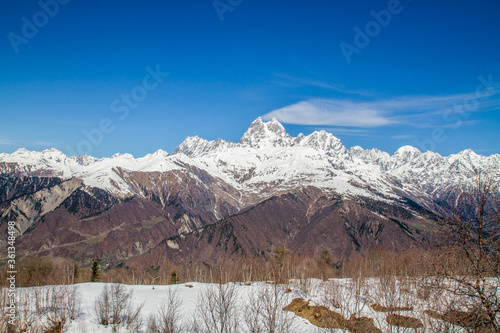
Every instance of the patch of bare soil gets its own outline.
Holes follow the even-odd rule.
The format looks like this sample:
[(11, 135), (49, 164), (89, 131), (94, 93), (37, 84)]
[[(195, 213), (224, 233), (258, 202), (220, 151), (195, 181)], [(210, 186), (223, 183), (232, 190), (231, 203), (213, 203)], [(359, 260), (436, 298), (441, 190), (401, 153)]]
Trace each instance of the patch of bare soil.
[(467, 328), (473, 328), (475, 332), (480, 333), (484, 333), (495, 332), (494, 328), (493, 328), (487, 315), (483, 312), (476, 310), (471, 311), (467, 311), (449, 310), (442, 314), (436, 311), (431, 310), (427, 310), (423, 312), (433, 318), (442, 320), (455, 325)]
[(347, 320), (340, 314), (330, 310), (323, 306), (310, 306), (308, 301), (306, 301), (300, 298), (294, 298), (290, 304), (283, 308), (283, 310), (293, 312), (297, 315), (306, 319), (310, 321), (313, 325), (324, 328), (330, 328), (347, 329)]
[(364, 317), (360, 317), (356, 318), (353, 313), (350, 318), (348, 322), (348, 329), (353, 333), (382, 333), (382, 331), (374, 325), (374, 322), (372, 318)]
[(313, 306), (309, 305), (309, 301), (306, 301), (300, 298), (294, 298), (290, 304), (283, 308), (283, 310), (293, 312), (297, 315), (310, 321), (314, 325), (323, 328), (333, 328), (349, 330), (354, 333), (383, 333), (373, 324), (373, 319), (365, 317), (356, 318), (353, 314), (347, 321), (342, 315), (323, 306)]
[(387, 323), (394, 326), (409, 328), (420, 328), (424, 327), (423, 323), (418, 319), (412, 317), (395, 314), (389, 314), (386, 318)]

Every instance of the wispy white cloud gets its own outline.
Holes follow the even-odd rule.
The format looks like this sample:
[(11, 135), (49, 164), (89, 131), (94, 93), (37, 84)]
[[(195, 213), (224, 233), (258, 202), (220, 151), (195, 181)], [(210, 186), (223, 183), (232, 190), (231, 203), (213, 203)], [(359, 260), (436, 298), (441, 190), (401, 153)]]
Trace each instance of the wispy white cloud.
[(338, 100), (314, 99), (316, 100), (303, 101), (268, 113), (263, 116), (263, 119), (268, 120), (274, 117), (281, 122), (302, 125), (321, 125), (338, 126), (361, 127), (375, 127), (388, 125), (396, 122), (379, 110), (369, 107), (369, 105), (343, 100)]
[(357, 135), (362, 134), (368, 134), (369, 132), (368, 130), (364, 129), (351, 128), (333, 127), (329, 127), (328, 130), (329, 131), (337, 133), (353, 134)]
[(42, 141), (13, 141), (5, 139), (0, 139), (0, 146), (17, 146), (21, 147), (34, 146), (41, 146), (52, 147), (56, 146), (56, 144), (52, 142)]
[(364, 96), (372, 96), (374, 92), (358, 89), (359, 90), (352, 89), (348, 89), (341, 85), (328, 84), (318, 80), (314, 80), (303, 78), (295, 77), (285, 74), (275, 74), (274, 76), (280, 80), (275, 83), (283, 86), (292, 87), (311, 86), (325, 89), (342, 93), (347, 94), (359, 95)]
[(0, 145), (6, 146), (11, 145), (15, 144), (13, 143), (12, 142), (8, 140), (0, 139)]
[(311, 130), (318, 131), (324, 130), (328, 132), (345, 135), (346, 136), (368, 136), (372, 137), (374, 136), (370, 129), (359, 128), (341, 127), (319, 126), (313, 126), (312, 125)]
[[(341, 99), (313, 99), (296, 103), (270, 112), (261, 117), (266, 120), (274, 118), (284, 123), (303, 125), (314, 125), (371, 128), (399, 124), (421, 127), (443, 126), (452, 121), (454, 115), (462, 115), (466, 120), (465, 114), (472, 112), (482, 112), (500, 109), (500, 98), (495, 94), (482, 98), (478, 98), (473, 94), (456, 94), (454, 95), (432, 96), (407, 96), (391, 99), (382, 100), (364, 101)], [(461, 124), (471, 124), (474, 122), (465, 121)]]
[(397, 140), (401, 140), (412, 139), (416, 137), (415, 135), (394, 135), (396, 136), (392, 136), (391, 138)]

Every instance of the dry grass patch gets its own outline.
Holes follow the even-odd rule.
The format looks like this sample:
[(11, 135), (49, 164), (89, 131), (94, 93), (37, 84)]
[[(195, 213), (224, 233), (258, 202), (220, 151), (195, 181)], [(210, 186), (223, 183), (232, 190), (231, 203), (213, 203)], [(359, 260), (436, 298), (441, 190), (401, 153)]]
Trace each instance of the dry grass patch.
[(395, 314), (389, 314), (386, 318), (387, 323), (394, 326), (409, 328), (415, 328), (415, 329), (424, 327), (423, 323), (418, 319), (412, 317)]
[(314, 325), (323, 328), (330, 328), (347, 329), (347, 320), (340, 314), (330, 310), (323, 306), (310, 306), (308, 301), (306, 301), (300, 298), (294, 298), (290, 304), (283, 308), (283, 310), (293, 312), (297, 315), (310, 321)]
[(475, 329), (474, 332), (479, 332), (483, 333), (496, 332), (493, 328), (487, 315), (476, 310), (471, 311), (467, 311), (449, 310), (442, 314), (436, 311), (431, 310), (427, 310), (423, 312), (433, 318), (445, 321), (454, 325), (460, 326), (466, 328), (471, 328)]
[(356, 318), (354, 314), (347, 321), (342, 315), (323, 306), (313, 306), (309, 305), (309, 301), (306, 301), (300, 298), (294, 298), (291, 303), (284, 308), (284, 310), (293, 312), (297, 315), (310, 321), (314, 325), (323, 328), (332, 328), (348, 330), (354, 333), (383, 333), (375, 326), (372, 318), (362, 317)]
[(374, 322), (372, 318), (364, 317), (362, 317), (356, 318), (354, 314), (353, 314), (348, 321), (348, 330), (349, 330), (353, 333), (382, 333), (382, 331), (374, 325)]

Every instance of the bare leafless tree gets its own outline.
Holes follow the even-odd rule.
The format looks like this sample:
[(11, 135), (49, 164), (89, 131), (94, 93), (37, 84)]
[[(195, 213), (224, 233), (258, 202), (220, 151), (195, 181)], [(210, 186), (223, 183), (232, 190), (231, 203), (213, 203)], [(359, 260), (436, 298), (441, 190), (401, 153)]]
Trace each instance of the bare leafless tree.
[[(339, 280), (331, 280), (326, 282), (324, 288), (323, 305), (330, 309), (338, 311), (345, 319), (360, 317), (362, 312), (370, 305), (371, 301), (369, 297), (369, 285), (366, 278), (360, 275), (351, 279), (338, 281)], [(342, 330), (347, 332), (347, 327)]]
[(133, 290), (127, 291), (123, 285), (119, 284), (113, 284), (110, 286), (106, 283), (101, 293), (96, 299), (94, 309), (99, 324), (104, 325), (111, 325), (114, 332), (118, 331), (120, 327), (125, 327), (130, 332), (139, 332), (142, 325), (142, 321), (140, 314), (144, 303), (138, 306), (134, 306), (133, 301)]
[(8, 292), (8, 288), (1, 288), (0, 291), (0, 331), (3, 332), (7, 332), (8, 328), (8, 323), (10, 319), (8, 315), (9, 309), (8, 310), (9, 303)]
[(416, 296), (416, 292), (409, 280), (407, 276), (403, 276), (386, 275), (378, 278), (375, 286), (374, 284), (374, 289), (371, 293), (371, 299), (379, 305), (389, 309), (394, 308), (411, 308), (415, 302)]
[(194, 322), (194, 325), (199, 326), (199, 332), (212, 333), (229, 333), (238, 332), (239, 326), (239, 310), (237, 296), (238, 292), (234, 283), (210, 285), (198, 294), (197, 304), (197, 313), (199, 316), (199, 322)]
[(18, 288), (16, 291), (16, 300), (15, 317), (13, 318), (15, 323), (14, 325), (9, 325), (9, 332), (13, 332), (34, 333), (39, 333), (42, 329), (36, 309), (34, 299), (34, 294), (32, 289), (28, 288)]
[(448, 234), (451, 246), (448, 252), (444, 254), (449, 264), (440, 264), (437, 268), (437, 274), (442, 280), (438, 284), (459, 299), (466, 299), (471, 307), (469, 310), (478, 314), (477, 318), (476, 327), (488, 327), (500, 332), (500, 301), (498, 291), (500, 287), (500, 217), (499, 182), (489, 175), (479, 172), (474, 183), (470, 185), (465, 185), (456, 190), (449, 201), (447, 209), (442, 211), (443, 218), (442, 223)]
[(260, 332), (275, 333), (289, 333), (294, 332), (293, 325), (295, 317), (292, 312), (282, 310), (288, 304), (288, 298), (286, 292), (288, 286), (284, 285), (273, 284), (271, 285), (267, 284), (260, 287), (257, 292), (252, 291), (252, 293), (248, 295), (249, 301), (244, 310), (244, 320), (247, 327), (247, 332), (252, 333)]
[(163, 301), (158, 309), (157, 315), (153, 315), (149, 318), (148, 323), (148, 333), (178, 333), (182, 331), (182, 328), (180, 324), (181, 317), (181, 313), (182, 299), (180, 298), (176, 289), (170, 289), (170, 287), (167, 291), (165, 300)]
[(3, 332), (7, 332), (9, 319), (8, 316), (8, 289), (6, 288), (0, 288), (0, 331)]
[(70, 320), (74, 320), (79, 314), (81, 310), (81, 296), (77, 285), (64, 285), (60, 286), (51, 286), (35, 287), (30, 290), (33, 292), (36, 311), (41, 317), (41, 325), (45, 331), (56, 330), (62, 331), (68, 322)]

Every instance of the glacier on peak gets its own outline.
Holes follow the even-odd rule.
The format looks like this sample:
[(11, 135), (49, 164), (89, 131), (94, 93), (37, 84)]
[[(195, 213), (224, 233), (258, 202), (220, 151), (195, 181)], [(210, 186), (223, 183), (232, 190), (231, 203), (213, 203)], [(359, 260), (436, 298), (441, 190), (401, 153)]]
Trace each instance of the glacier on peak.
[(240, 140), (241, 145), (255, 148), (259, 148), (273, 146), (287, 147), (291, 145), (292, 141), (292, 137), (288, 134), (283, 126), (274, 118), (267, 122), (263, 122), (262, 118), (258, 117), (255, 121), (253, 121)]
[(136, 159), (130, 154), (116, 154), (111, 157), (99, 158), (84, 155), (68, 157), (56, 149), (45, 150), (41, 152), (31, 151), (21, 148), (10, 154), (0, 154), (0, 173), (48, 171), (66, 178), (76, 177), (84, 180), (85, 184), (124, 194), (130, 190), (120, 170), (144, 172), (160, 172), (179, 171), (195, 174), (202, 169), (216, 179), (220, 179), (242, 192), (262, 193), (266, 191), (277, 191), (296, 186), (312, 186), (331, 189), (341, 193), (368, 195), (373, 191), (389, 196), (395, 193), (394, 186), (401, 186), (400, 191), (411, 191), (417, 196), (423, 193), (433, 193), (434, 189), (457, 184), (472, 177), (479, 170), (487, 170), (500, 179), (500, 155), (482, 156), (468, 150), (447, 157), (431, 152), (423, 153), (415, 147), (402, 146), (393, 155), (375, 148), (367, 149), (357, 146), (346, 149), (339, 138), (326, 131), (316, 131), (306, 136), (301, 133), (296, 137), (290, 136), (276, 118), (265, 122), (259, 116), (248, 128), (238, 143), (220, 139), (209, 141), (197, 136), (188, 137), (170, 154), (160, 149), (154, 153)]
[(336, 137), (332, 134), (323, 130), (319, 131), (316, 131), (307, 136), (302, 139), (298, 145), (302, 146), (306, 146), (317, 150), (341, 152), (346, 152), (346, 148), (342, 145), (341, 140)]
[(73, 156), (69, 158), (73, 160), (77, 163), (82, 166), (87, 166), (92, 164), (95, 163), (100, 160), (100, 159), (84, 154), (86, 155)]
[(193, 137), (187, 137), (174, 151), (171, 155), (183, 154), (187, 156), (192, 157), (200, 156), (218, 149), (225, 148), (230, 148), (236, 145), (232, 142), (223, 140), (219, 138), (216, 140), (209, 141), (196, 136)]
[(406, 145), (401, 147), (393, 154), (396, 155), (418, 155), (422, 153), (418, 148), (408, 145)]
[(130, 159), (134, 159), (134, 156), (132, 154), (128, 153), (114, 153), (116, 154), (112, 155), (111, 159), (120, 158)]
[(31, 152), (29, 151), (25, 148), (20, 148), (18, 149), (11, 154), (14, 155), (19, 155), (29, 153)]
[(167, 157), (169, 155), (167, 151), (160, 149), (157, 150), (157, 151), (151, 154), (148, 154), (142, 158), (150, 157), (152, 158), (161, 157)]
[(219, 138), (215, 141), (209, 141), (196, 136), (186, 138), (174, 151), (172, 155), (181, 153), (190, 157), (197, 157), (224, 149), (237, 147), (268, 150), (274, 148), (307, 147), (326, 152), (331, 151), (346, 153), (346, 150), (340, 140), (330, 133), (323, 130), (314, 132), (307, 136), (301, 133), (297, 137), (293, 137), (288, 134), (282, 124), (274, 118), (265, 123), (260, 116), (251, 123), (251, 124), (243, 135), (238, 143), (223, 140)]

